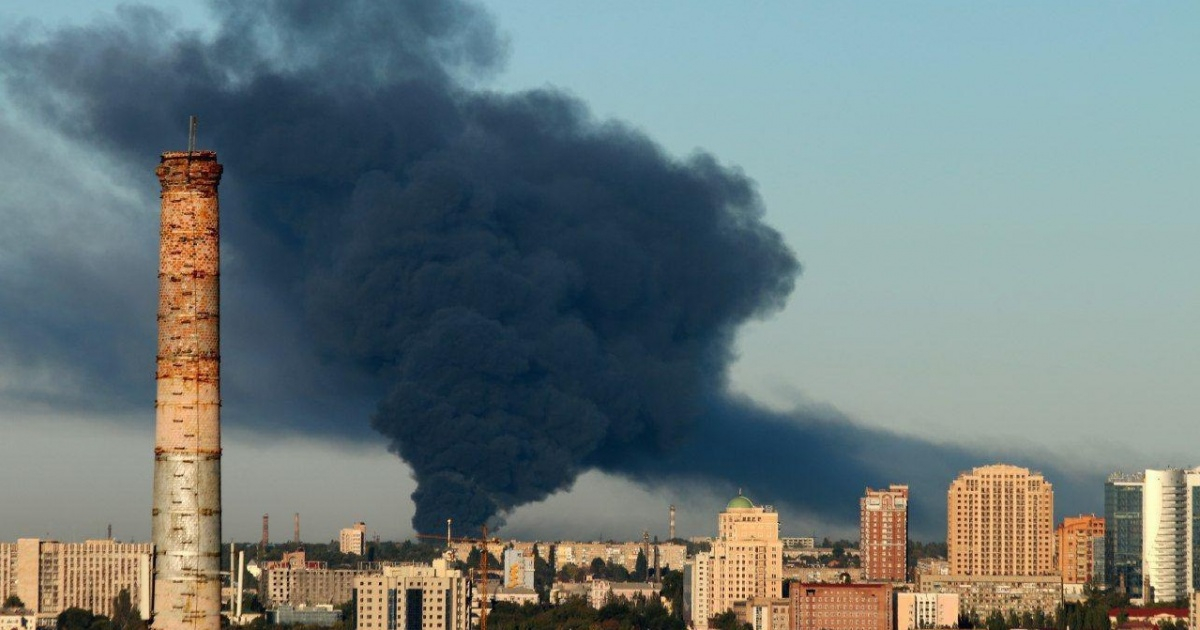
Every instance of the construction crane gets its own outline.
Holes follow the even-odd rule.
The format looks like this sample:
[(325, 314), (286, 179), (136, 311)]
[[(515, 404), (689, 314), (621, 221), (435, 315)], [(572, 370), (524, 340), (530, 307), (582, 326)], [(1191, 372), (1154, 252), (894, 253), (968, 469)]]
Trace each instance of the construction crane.
[(489, 539), (487, 525), (482, 526), (482, 538), (456, 537), (451, 536), (451, 521), (447, 519), (447, 535), (418, 534), (417, 537), (421, 539), (445, 541), (449, 551), (451, 543), (465, 543), (482, 546), (480, 561), (480, 619), (479, 630), (487, 630), (487, 617), (489, 608), (488, 591), (488, 584), (489, 544), (500, 544), (500, 539), (493, 537)]

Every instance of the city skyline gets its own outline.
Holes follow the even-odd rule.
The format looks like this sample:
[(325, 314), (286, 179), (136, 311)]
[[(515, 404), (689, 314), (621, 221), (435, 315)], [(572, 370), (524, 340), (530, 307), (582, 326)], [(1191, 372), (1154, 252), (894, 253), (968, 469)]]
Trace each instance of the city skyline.
[[(1043, 285), (1033, 284), (1028, 295), (1016, 290), (1013, 284), (1000, 283), (1001, 289), (993, 295), (964, 292), (965, 298), (959, 306), (970, 304), (980, 309), (963, 313), (962, 317), (949, 323), (966, 324), (971, 322), (982, 324), (973, 336), (949, 325), (949, 331), (960, 335), (943, 338), (929, 347), (945, 350), (954, 340), (985, 338), (988, 330), (999, 339), (1023, 341), (1005, 352), (997, 354), (995, 346), (989, 353), (986, 348), (970, 364), (985, 370), (977, 381), (967, 378), (970, 372), (960, 373), (960, 380), (946, 379), (945, 384), (961, 383), (961, 390), (945, 393), (942, 397), (919, 395), (916, 392), (929, 393), (929, 390), (916, 389), (911, 396), (892, 396), (897, 407), (894, 414), (883, 412), (888, 397), (878, 392), (902, 393), (905, 372), (897, 364), (928, 360), (931, 356), (917, 351), (902, 352), (903, 348), (893, 344), (880, 344), (879, 362), (856, 363), (852, 358), (861, 357), (861, 349), (855, 345), (836, 346), (854, 332), (872, 331), (865, 338), (879, 340), (873, 336), (876, 327), (864, 328), (861, 316), (872, 309), (862, 309), (862, 313), (846, 315), (850, 305), (862, 300), (867, 289), (890, 295), (889, 289), (878, 285), (879, 278), (862, 286), (844, 276), (840, 288), (830, 286), (838, 272), (856, 269), (855, 265), (839, 266), (837, 261), (843, 260), (822, 245), (823, 236), (841, 236), (843, 240), (830, 237), (830, 243), (859, 243), (862, 240), (847, 240), (846, 225), (837, 225), (837, 219), (831, 215), (837, 204), (815, 202), (815, 198), (792, 190), (789, 196), (781, 191), (789, 189), (788, 178), (779, 173), (785, 160), (764, 164), (763, 157), (750, 153), (749, 138), (761, 138), (761, 134), (745, 133), (740, 140), (732, 141), (724, 135), (734, 132), (694, 125), (686, 128), (681, 128), (689, 116), (683, 116), (674, 126), (665, 124), (661, 116), (655, 116), (651, 103), (660, 103), (659, 107), (670, 109), (669, 102), (647, 99), (643, 105), (629, 100), (629, 95), (613, 94), (606, 96), (600, 87), (613, 80), (609, 74), (599, 71), (587, 82), (588, 74), (562, 75), (569, 62), (562, 62), (562, 67), (546, 61), (543, 66), (532, 65), (529, 55), (535, 55), (541, 46), (553, 46), (554, 37), (532, 38), (530, 25), (550, 18), (568, 19), (547, 9), (545, 15), (531, 15), (522, 11), (502, 11), (500, 7), (492, 7), (502, 29), (511, 34), (509, 69), (500, 73), (494, 84), (499, 88), (533, 87), (554, 81), (585, 98), (601, 117), (611, 115), (643, 128), (652, 137), (662, 142), (672, 152), (682, 154), (698, 145), (711, 149), (720, 160), (740, 165), (759, 183), (767, 210), (767, 222), (783, 230), (787, 239), (807, 268), (799, 280), (788, 309), (770, 321), (749, 326), (749, 332), (742, 332), (742, 360), (733, 367), (732, 378), (735, 387), (752, 395), (754, 399), (777, 407), (787, 407), (802, 400), (816, 400), (842, 409), (859, 422), (875, 427), (882, 426), (922, 438), (932, 438), (976, 447), (980, 442), (1002, 440), (1009, 445), (1009, 449), (1024, 454), (1036, 470), (1038, 460), (1063, 466), (1072, 471), (1080, 471), (1081, 476), (1094, 481), (1075, 485), (1089, 489), (1087, 496), (1079, 496), (1066, 513), (1099, 512), (1102, 504), (1102, 478), (1112, 470), (1187, 462), (1174, 461), (1181, 453), (1171, 451), (1174, 446), (1137, 443), (1127, 448), (1116, 432), (1121, 427), (1113, 424), (1113, 418), (1129, 416), (1139, 397), (1158, 391), (1164, 393), (1162, 402), (1167, 405), (1164, 409), (1175, 409), (1175, 414), (1150, 414), (1146, 420), (1163, 433), (1192, 430), (1182, 422), (1197, 405), (1191, 396), (1168, 389), (1172, 381), (1160, 382), (1157, 387), (1168, 388), (1165, 391), (1149, 385), (1145, 380), (1129, 379), (1127, 383), (1142, 383), (1141, 389), (1130, 386), (1124, 396), (1107, 401), (1120, 403), (1111, 405), (1111, 412), (1090, 416), (1086, 407), (1072, 407), (1070, 392), (1075, 393), (1074, 401), (1083, 387), (1097, 388), (1097, 383), (1112, 385), (1104, 379), (1084, 380), (1057, 392), (1057, 396), (1043, 400), (1042, 411), (1035, 414), (1022, 414), (1016, 411), (1022, 407), (1007, 407), (996, 402), (1016, 403), (1005, 391), (1037, 392), (1038, 388), (1027, 387), (1030, 384), (1020, 372), (1040, 373), (1029, 369), (1019, 350), (1031, 351), (1030, 345), (1035, 340), (1043, 343), (1047, 319), (1057, 321), (1066, 328), (1077, 328), (1080, 335), (1084, 332), (1105, 333), (1107, 319), (1096, 319), (1081, 316), (1075, 309), (1087, 304), (1096, 304), (1098, 287), (1072, 293), (1063, 278), (1052, 275)], [(139, 499), (146, 488), (137, 486), (146, 477), (145, 444), (150, 438), (144, 435), (146, 413), (129, 417), (124, 411), (112, 412), (90, 408), (74, 396), (64, 396), (47, 383), (46, 390), (34, 390), (46, 396), (34, 405), (6, 406), (1, 426), (9, 435), (33, 444), (44, 444), (44, 449), (30, 449), (27, 453), (54, 452), (63, 454), (58, 471), (49, 471), (52, 480), (54, 475), (72, 472), (68, 463), (88, 461), (88, 456), (81, 456), (78, 444), (70, 444), (73, 440), (95, 440), (95, 443), (104, 445), (104, 450), (121, 463), (107, 462), (108, 469), (97, 478), (79, 479), (80, 475), (65, 474), (64, 479), (75, 479), (81, 485), (76, 489), (50, 487), (10, 491), (11, 494), (0, 495), (0, 500), (37, 505), (36, 497), (48, 494), (59, 498), (51, 504), (41, 505), (42, 509), (16, 518), (3, 525), (20, 529), (0, 539), (12, 539), (18, 536), (33, 536), (45, 533), (47, 522), (75, 533), (64, 535), (51, 532), (63, 540), (83, 539), (86, 531), (100, 531), (107, 522), (118, 522), (118, 531), (135, 532), (141, 526), (137, 517), (122, 523), (123, 513), (148, 514), (148, 508), (142, 509), (141, 504), (148, 504), (148, 497)], [(227, 517), (227, 526), (235, 539), (256, 540), (254, 533), (258, 516), (265, 511), (285, 516), (297, 511), (317, 516), (317, 502), (304, 497), (304, 493), (290, 487), (297, 480), (320, 493), (322, 481), (308, 475), (302, 461), (334, 454), (347, 478), (361, 478), (362, 475), (348, 471), (391, 471), (383, 474), (391, 478), (373, 482), (399, 502), (404, 502), (412, 483), (405, 479), (405, 468), (377, 443), (360, 444), (359, 440), (364, 439), (368, 408), (333, 404), (320, 412), (351, 416), (357, 414), (362, 420), (345, 419), (346, 423), (362, 427), (340, 444), (328, 444), (333, 437), (322, 435), (320, 437), (297, 437), (296, 434), (285, 434), (280, 441), (261, 429), (239, 432), (237, 428), (232, 429), (233, 443), (228, 448), (232, 454), (240, 449), (241, 456), (250, 459), (242, 465), (243, 475), (229, 479), (240, 479), (241, 483), (264, 483), (255, 479), (252, 472), (260, 467), (252, 463), (257, 458), (269, 458), (281, 477), (257, 489), (228, 488), (234, 494), (227, 499), (234, 511)], [(586, 516), (579, 520), (595, 518), (603, 523), (599, 527), (609, 529), (621, 526), (603, 516), (595, 507), (588, 513), (588, 504), (600, 501), (604, 497), (636, 506), (641, 517), (637, 523), (623, 526), (634, 533), (648, 524), (665, 523), (666, 506), (670, 503), (695, 508), (681, 510), (681, 531), (687, 532), (705, 522), (715, 498), (727, 494), (726, 490), (703, 492), (685, 483), (665, 487), (652, 485), (649, 490), (601, 473), (588, 474), (574, 496), (554, 496), (547, 505), (519, 508), (508, 523), (514, 532), (533, 531), (539, 526), (545, 527), (540, 521), (554, 518), (554, 513), (577, 510), (582, 505)], [(55, 205), (46, 210), (52, 218), (70, 216), (61, 212), (55, 214), (53, 208), (82, 202), (95, 190), (108, 192), (100, 197), (107, 210), (92, 219), (104, 228), (101, 233), (115, 236), (114, 241), (131, 244), (143, 241), (146, 225), (130, 231), (121, 226), (131, 215), (146, 220), (142, 210), (150, 196), (145, 186), (138, 186), (121, 165), (89, 167), (90, 172), (82, 181), (91, 183), (74, 189), (60, 185), (53, 180), (32, 178), (25, 188), (16, 189), (17, 199), (3, 201), (5, 214), (18, 212), (18, 206), (29, 200), (21, 195), (36, 194), (42, 190), (59, 196)], [(1034, 214), (1016, 215), (1008, 224), (999, 219), (998, 223), (1011, 239), (1028, 228), (1027, 239), (1017, 238), (1009, 242), (983, 239), (984, 250), (997, 258), (989, 259), (993, 264), (1032, 246), (1035, 260), (1039, 255), (1054, 263), (1086, 264), (1087, 256), (1080, 259), (1051, 257), (1055, 237), (1071, 243), (1076, 234), (1087, 235), (1090, 228), (1111, 227), (1103, 222), (1099, 226), (1076, 215), (1083, 212), (1076, 204), (1084, 204), (1084, 198), (1071, 197), (1061, 189), (1033, 177), (1044, 200), (1058, 199), (1072, 202), (1062, 215), (1051, 212), (1045, 218)], [(1121, 344), (1131, 344), (1139, 338), (1128, 328), (1123, 336), (1066, 336), (1058, 339), (1066, 344), (1050, 344), (1047, 353), (1054, 349), (1061, 353), (1059, 363), (1041, 361), (1036, 366), (1056, 369), (1045, 372), (1040, 380), (1046, 384), (1061, 383), (1065, 373), (1086, 373), (1084, 362), (1092, 372), (1111, 363), (1099, 359), (1120, 359), (1120, 350), (1131, 351)], [(19, 114), (7, 111), (2, 121), (4, 137), (18, 140), (9, 146), (22, 146), (37, 158), (18, 168), (12, 153), (4, 156), (6, 180), (17, 174), (45, 175), (41, 167), (51, 170), (73, 149), (59, 137), (43, 147), (32, 143), (38, 138), (54, 138), (47, 130), (21, 126), (29, 121), (18, 118)], [(1104, 180), (1109, 188), (1124, 184), (1119, 190), (1109, 192), (1115, 201), (1107, 205), (1101, 204), (1110, 214), (1108, 218), (1134, 221), (1134, 216), (1121, 213), (1145, 209), (1121, 206), (1121, 203), (1130, 203), (1135, 193), (1145, 193), (1145, 182), (1165, 180), (1167, 183), (1185, 180), (1176, 178), (1194, 162), (1195, 150), (1179, 147), (1169, 157), (1175, 158), (1168, 168), (1159, 169), (1153, 179)], [(1170, 324), (1177, 318), (1181, 321), (1189, 320), (1195, 306), (1188, 303), (1143, 298), (1164, 297), (1152, 291), (1170, 286), (1172, 282), (1166, 274), (1148, 288), (1130, 279), (1129, 287), (1142, 287), (1151, 294), (1135, 291), (1120, 294), (1146, 303), (1146, 311), (1114, 310), (1112, 317), (1140, 321), (1144, 331), (1153, 327), (1155, 312), (1169, 319), (1159, 328), (1172, 329)], [(1064, 93), (1044, 85), (1036, 93), (1049, 101), (1040, 101), (1041, 106), (1054, 106), (1041, 116), (1035, 115), (1035, 109), (1017, 107), (1009, 122), (1026, 133), (1017, 135), (1029, 141), (1037, 124), (1065, 113), (1073, 100)], [(393, 528), (394, 534), (385, 537), (404, 537), (405, 508), (391, 508), (386, 511), (374, 506), (361, 506), (355, 511), (354, 504), (347, 497), (337, 499), (344, 502), (340, 513), (332, 517), (331, 524), (341, 527), (345, 518), (359, 518)], [(1122, 118), (1128, 111), (1113, 105), (1111, 109), (1089, 110), (1092, 116), (1109, 123), (1104, 133), (1098, 131), (1093, 143), (1081, 145), (1081, 150), (1096, 146), (1126, 147), (1131, 136), (1133, 125), (1118, 125), (1122, 120), (1150, 124), (1140, 118)], [(92, 500), (94, 507), (103, 507), (108, 501), (121, 504), (107, 515), (95, 514), (95, 524), (70, 522), (53, 511), (65, 503), (63, 497), (82, 500), (81, 506)], [(854, 522), (831, 517), (826, 514), (783, 513), (791, 518), (784, 520), (784, 530), (788, 520), (798, 524), (790, 533), (814, 533), (818, 528), (828, 528), (830, 532), (842, 527), (844, 531), (854, 531)], [(1021, 44), (1013, 35), (1024, 22), (1037, 17), (1057, 17), (1060, 25), (1082, 28), (1083, 19), (1073, 22), (1055, 12), (1049, 14), (1028, 9), (990, 33), (1008, 44)], [(1067, 182), (1085, 182), (1108, 171), (1104, 169), (1132, 164), (1132, 157), (1118, 160), (1112, 157), (1106, 162), (1071, 161), (1073, 153), (1054, 155), (1061, 162), (1071, 162), (1079, 168)], [(844, 20), (859, 17), (868, 33), (878, 34), (874, 29), (881, 28), (887, 15), (882, 9), (869, 16), (850, 16), (831, 10), (815, 11), (806, 17), (824, 25), (845, 24)], [(1115, 93), (1120, 104), (1141, 103), (1147, 107), (1165, 107), (1161, 98), (1151, 98), (1167, 89), (1164, 76), (1141, 77), (1147, 90), (1156, 89), (1139, 98), (1135, 94)], [(976, 21), (988, 16), (986, 8), (942, 18), (931, 23), (901, 22), (911, 29), (938, 28), (958, 23), (977, 26)], [(956, 222), (953, 219), (941, 227), (952, 232), (960, 228), (966, 234), (980, 237), (979, 231), (986, 231), (990, 220), (1001, 216), (999, 206), (985, 212), (985, 206), (978, 206), (984, 220), (978, 222)], [(962, 173), (961, 183), (971, 181), (988, 185), (983, 188), (1012, 184), (1015, 189), (1023, 180), (1018, 174), (1030, 175), (1029, 171), (1000, 169), (1007, 177), (979, 178), (979, 173)], [(1028, 44), (1028, 48), (1017, 47), (1028, 52), (1046, 52), (1050, 59), (1060, 62), (1059, 69), (1076, 67), (1084, 61), (1074, 55), (1079, 53), (1062, 49), (1044, 50), (1041, 39)], [(829, 320), (815, 327), (802, 326), (781, 333), (778, 327), (810, 317), (825, 308), (835, 315), (831, 319), (840, 319), (848, 325), (833, 329)], [(1091, 69), (1093, 74), (1085, 74), (1069, 86), (1087, 92), (1088, 89), (1109, 95), (1108, 84), (1097, 73), (1100, 66), (1080, 65), (1080, 68)], [(1155, 199), (1164, 209), (1185, 206), (1189, 188), (1155, 189), (1163, 197)], [(1094, 446), (1072, 449), (1074, 456), (1062, 452), (1085, 427), (1103, 427), (1096, 432), (1108, 437), (1088, 442)], [(1013, 145), (998, 145), (994, 165), (1016, 169), (1014, 162), (1000, 159), (1033, 158)], [(630, 25), (628, 32), (602, 21), (615, 29), (608, 32), (630, 36), (670, 16), (651, 14), (641, 16), (642, 21)], [(13, 269), (27, 269), (40, 259), (29, 256), (23, 247), (14, 248), (9, 260), (0, 258), (0, 262), (15, 265)], [(816, 350), (811, 353), (800, 352), (800, 365), (782, 363), (776, 355), (787, 353), (766, 352), (767, 346), (801, 350), (803, 347)], [(802, 153), (796, 162), (828, 176), (832, 182), (839, 172), (820, 170), (821, 153)], [(1158, 238), (1165, 238), (1170, 231), (1176, 238), (1190, 233), (1194, 226), (1181, 214), (1175, 218), (1182, 222), (1173, 225), (1168, 221)], [(1004, 56), (967, 56), (964, 65), (978, 69), (1004, 64)], [(1168, 29), (1169, 25), (1148, 22), (1127, 23), (1128, 32), (1145, 38), (1152, 28)], [(965, 107), (946, 106), (940, 112), (959, 124), (979, 121), (963, 113)], [(19, 356), (16, 364), (4, 363), (2, 373), (8, 383), (28, 384), (15, 370), (22, 366)], [(923, 288), (939, 287), (940, 290), (925, 294), (925, 298), (952, 294), (951, 288), (965, 289), (963, 282), (933, 283)], [(40, 229), (33, 229), (27, 218), (16, 221), (14, 231), (20, 238), (41, 235)], [(1143, 366), (1154, 357), (1153, 351), (1164, 352), (1164, 345), (1149, 344), (1151, 354), (1127, 354), (1138, 359), (1125, 364), (1130, 366)], [(873, 216), (864, 210), (869, 204), (861, 197), (857, 199), (859, 213), (841, 216), (845, 221), (865, 220)], [(1167, 354), (1160, 358), (1169, 359), (1173, 356), (1184, 364), (1175, 367), (1186, 367), (1186, 337), (1173, 347), (1179, 354)], [(1124, 15), (1116, 10), (1087, 12), (1092, 20), (1115, 19)], [(941, 72), (943, 77), (962, 80), (964, 76), (936, 63), (929, 72)], [(822, 146), (833, 149), (832, 156), (852, 150), (853, 146), (834, 143), (830, 137)], [(942, 356), (949, 367), (963, 367), (957, 362), (966, 359), (953, 351)], [(1163, 263), (1183, 253), (1170, 247), (1160, 248), (1158, 255), (1167, 259), (1157, 259)], [(908, 293), (914, 302), (898, 311), (921, 310), (920, 291)], [(913, 129), (900, 129), (912, 133), (916, 129), (930, 131), (936, 120), (915, 116), (922, 124)], [(1156, 269), (1165, 272), (1186, 268), (1186, 263), (1160, 268), (1158, 266), (1134, 267), (1134, 271)], [(911, 192), (907, 203), (911, 204), (932, 194), (933, 189)], [(1149, 45), (1141, 39), (1124, 40), (1125, 52)], [(983, 140), (956, 146), (985, 154)], [(747, 70), (743, 74), (735, 71), (722, 75), (730, 82), (754, 75)], [(746, 486), (748, 494), (762, 496), (761, 492), (754, 492), (755, 479), (740, 479), (740, 484)], [(1064, 426), (1054, 427), (1053, 417), (1045, 415), (1055, 409), (1067, 411), (1058, 422)], [(944, 407), (955, 408), (960, 415), (974, 418), (955, 426), (954, 415)], [(1083, 129), (1067, 125), (1060, 131), (1068, 139), (1076, 138), (1071, 133), (1082, 133)], [(987, 374), (986, 367), (1007, 364), (1013, 371)], [(873, 484), (904, 483), (906, 478), (882, 478), (873, 480)], [(814, 69), (811, 76), (827, 81), (822, 84), (828, 89), (833, 78)], [(876, 146), (880, 151), (894, 146), (877, 139), (880, 144), (853, 145), (860, 149)], [(1152, 265), (1156, 259), (1134, 257), (1123, 262)], [(282, 496), (264, 498), (264, 490), (274, 484)], [(959, 191), (955, 199), (979, 202), (979, 197)], [(34, 465), (33, 455), (17, 454), (21, 465)], [(896, 218), (893, 212), (900, 212), (900, 202), (893, 210), (881, 211), (881, 219)], [(777, 158), (785, 148), (782, 145), (769, 145), (764, 154), (774, 152)], [(880, 88), (893, 97), (907, 93), (914, 99), (914, 93), (888, 91), (884, 88), (895, 88), (886, 83)], [(883, 40), (915, 55), (911, 48), (903, 47), (904, 40)], [(1183, 138), (1196, 130), (1184, 124), (1177, 128)], [(1158, 369), (1177, 375), (1178, 369), (1168, 369), (1173, 363), (1166, 360)], [(928, 177), (937, 159), (926, 164), (926, 170), (913, 171)], [(586, 523), (563, 523), (560, 527), (597, 527)], [(847, 508), (853, 514), (854, 494), (844, 498)], [(89, 485), (110, 479), (110, 486), (100, 486), (99, 493)], [(749, 27), (765, 28), (757, 21), (733, 23)], [(976, 388), (980, 383), (991, 382), (995, 388), (989, 391)], [(719, 99), (702, 101), (715, 106), (730, 106)], [(692, 50), (683, 42), (675, 42), (676, 51)], [(146, 534), (121, 536), (134, 539), (146, 539), (149, 525), (146, 524)], [(1111, 243), (1112, 233), (1095, 241), (1098, 244)], [(805, 175), (800, 179), (814, 185), (816, 175)], [(1099, 47), (1104, 39), (1091, 39), (1084, 43)], [(1008, 303), (999, 298), (1007, 293), (1018, 298)], [(968, 93), (970, 96), (997, 95), (991, 91)], [(120, 204), (131, 205), (136, 210), (114, 210)], [(860, 225), (859, 235), (869, 237), (871, 231)], [(55, 423), (55, 427), (38, 427), (38, 421)], [(829, 196), (834, 191), (818, 186), (813, 187)], [(1027, 259), (1015, 267), (1029, 271)], [(933, 139), (948, 143), (949, 136), (934, 136)], [(1000, 274), (992, 277), (1013, 281), (1015, 278)], [(831, 375), (840, 372), (845, 376), (832, 382)], [(792, 395), (798, 389), (806, 394), (801, 399)], [(946, 481), (960, 470), (947, 470)], [(1155, 110), (1169, 120), (1172, 112)], [(938, 278), (937, 271), (916, 265)], [(907, 338), (928, 341), (935, 338), (917, 336)], [(952, 246), (949, 249), (933, 249), (942, 253), (956, 251)], [(1072, 322), (1083, 321), (1091, 326), (1074, 326)], [(167, 149), (175, 139), (162, 139)], [(1170, 219), (1174, 214), (1156, 215), (1159, 219)], [(1108, 60), (1125, 59), (1115, 52)], [(845, 98), (846, 94), (834, 91), (826, 93)], [(864, 143), (864, 136), (847, 136)], [(977, 84), (958, 84), (960, 87), (979, 87)], [(587, 38), (580, 45), (596, 45)], [(875, 311), (877, 319), (889, 311)], [(1163, 46), (1168, 46), (1173, 39), (1165, 37)], [(937, 484), (926, 483), (925, 493)], [(698, 24), (696, 28), (712, 28), (712, 25)], [(830, 50), (848, 51), (849, 48), (833, 47)], [(866, 64), (873, 71), (881, 68), (877, 65)], [(1189, 295), (1185, 290), (1178, 297), (1183, 300)], [(670, 46), (670, 40), (658, 43), (659, 46)], [(975, 267), (996, 272), (996, 267)], [(1121, 392), (1100, 386), (1100, 391)], [(1001, 313), (988, 320), (988, 312)], [(895, 180), (878, 180), (881, 186)], [(932, 266), (936, 257), (923, 262)], [(379, 493), (364, 493), (364, 496), (381, 496)], [(861, 373), (851, 366), (863, 365)], [(316, 521), (315, 528), (318, 531), (324, 526)], [(936, 141), (923, 150), (933, 150)], [(932, 372), (924, 377), (935, 381)], [(862, 82), (870, 73), (857, 77)], [(1009, 422), (1000, 422), (1007, 413)], [(1045, 80), (1056, 75), (1040, 75)], [(794, 175), (792, 171), (784, 170), (784, 175)], [(973, 401), (959, 397), (979, 397)], [(883, 50), (884, 44), (870, 50)], [(840, 347), (846, 354), (835, 354)], [(1194, 82), (1179, 89), (1194, 87)], [(1147, 159), (1146, 164), (1161, 164)], [(116, 180), (111, 175), (120, 174), (122, 177)], [(87, 382), (76, 384), (85, 389)], [(802, 101), (812, 107), (814, 101)], [(853, 80), (855, 75), (847, 75), (847, 80)], [(842, 177), (853, 171), (840, 172)], [(815, 111), (829, 113), (818, 107)], [(797, 22), (785, 22), (799, 27)], [(1053, 263), (1041, 269), (1053, 268)], [(830, 299), (840, 294), (842, 299)], [(890, 378), (878, 378), (882, 373)], [(968, 128), (983, 132), (979, 127)], [(985, 159), (982, 164), (993, 164)], [(1100, 200), (1087, 198), (1092, 203)], [(964, 351), (974, 346), (963, 346)], [(1071, 363), (1071, 358), (1082, 363)], [(701, 89), (702, 83), (692, 89)], [(1150, 147), (1141, 147), (1149, 153)], [(886, 225), (886, 221), (880, 221), (879, 225)], [(1105, 355), (1104, 352), (1113, 352), (1113, 355)]]

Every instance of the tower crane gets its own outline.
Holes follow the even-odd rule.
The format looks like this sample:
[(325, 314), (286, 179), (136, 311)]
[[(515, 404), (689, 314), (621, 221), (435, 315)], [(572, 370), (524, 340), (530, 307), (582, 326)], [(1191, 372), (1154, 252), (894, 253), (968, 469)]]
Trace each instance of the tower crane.
[(481, 527), (482, 537), (478, 538), (464, 537), (451, 537), (451, 520), (447, 519), (447, 532), (445, 536), (429, 534), (417, 534), (418, 539), (435, 540), (445, 541), (449, 551), (451, 543), (465, 543), (481, 546), (480, 567), (480, 630), (487, 630), (487, 617), (489, 609), (488, 590), (488, 584), (489, 544), (500, 544), (500, 540), (494, 536), (489, 539), (487, 525)]

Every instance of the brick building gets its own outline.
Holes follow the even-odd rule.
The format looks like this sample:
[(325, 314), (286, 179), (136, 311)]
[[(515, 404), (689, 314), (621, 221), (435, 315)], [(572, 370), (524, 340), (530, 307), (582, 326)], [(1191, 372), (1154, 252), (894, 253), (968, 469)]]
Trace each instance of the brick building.
[(864, 579), (870, 581), (904, 582), (907, 578), (907, 530), (909, 489), (907, 485), (893, 485), (885, 490), (867, 489), (865, 496), (860, 499), (860, 553)]
[(892, 586), (888, 583), (868, 584), (851, 584), (805, 583), (795, 582), (790, 584), (791, 630), (894, 630), (893, 623)]

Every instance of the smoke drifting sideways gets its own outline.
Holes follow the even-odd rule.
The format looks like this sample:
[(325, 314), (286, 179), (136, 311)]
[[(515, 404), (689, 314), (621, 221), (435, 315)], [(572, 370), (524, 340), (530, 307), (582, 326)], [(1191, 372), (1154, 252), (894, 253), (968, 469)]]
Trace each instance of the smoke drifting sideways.
[[(780, 502), (820, 514), (863, 488), (921, 473), (944, 481), (970, 461), (964, 452), (826, 419), (775, 416), (724, 394), (738, 326), (780, 309), (792, 289), (800, 266), (777, 232), (763, 222), (763, 209), (751, 179), (705, 154), (674, 159), (641, 133), (617, 122), (592, 120), (584, 104), (551, 89), (500, 95), (467, 86), (501, 66), (506, 45), (486, 13), (471, 4), (447, 0), (241, 3), (225, 0), (210, 5), (218, 27), (210, 34), (178, 29), (154, 9), (127, 7), (90, 26), (6, 36), (0, 49), (5, 93), (23, 112), (64, 135), (145, 173), (192, 112), (202, 119), (202, 144), (218, 149), (227, 172), (222, 186), (223, 246), (239, 262), (224, 278), (225, 414), (262, 427), (371, 439), (354, 417), (371, 400), (371, 425), (411, 467), (416, 479), (414, 528), (437, 532), (448, 517), (460, 528), (502, 524), (506, 512), (571, 486), (580, 473), (596, 468), (651, 484), (689, 476), (732, 482), (754, 477)], [(127, 330), (146, 331), (129, 309), (111, 309), (109, 322), (78, 315), (81, 329), (102, 330), (89, 357), (123, 348)], [(73, 312), (66, 292), (33, 303), (8, 291), (4, 304), (21, 299), (31, 327), (38, 311)], [(57, 355), (99, 382), (109, 367), (59, 347)], [(312, 384), (331, 382), (348, 387), (342, 406), (314, 394)], [(126, 405), (150, 379), (126, 378), (110, 397)], [(229, 360), (237, 355), (282, 358), (251, 373)], [(262, 398), (289, 402), (274, 414), (250, 412)], [(254, 330), (230, 312), (270, 313)], [(316, 417), (302, 409), (320, 404), (328, 412)], [(23, 343), (1, 330), (5, 347)], [(119, 287), (125, 277), (93, 278)], [(53, 346), (55, 334), (31, 336)]]

